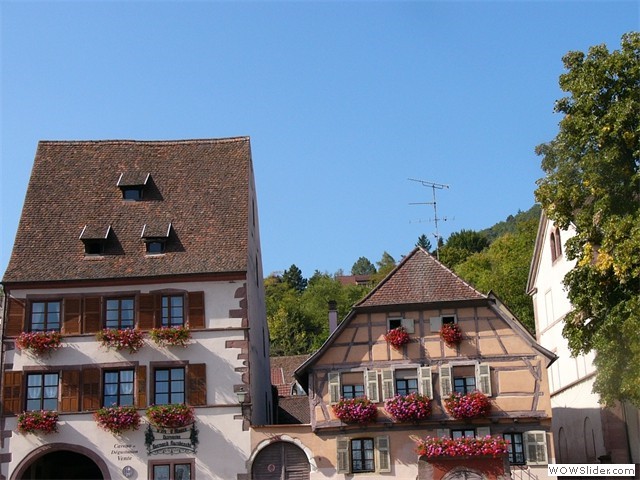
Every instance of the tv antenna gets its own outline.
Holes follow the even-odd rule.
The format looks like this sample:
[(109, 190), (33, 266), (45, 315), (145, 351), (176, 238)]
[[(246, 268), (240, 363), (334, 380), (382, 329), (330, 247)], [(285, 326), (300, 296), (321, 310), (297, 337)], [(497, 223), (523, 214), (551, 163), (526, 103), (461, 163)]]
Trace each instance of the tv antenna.
[(417, 179), (409, 178), (408, 180), (417, 182), (421, 183), (424, 187), (431, 187), (433, 196), (433, 202), (422, 202), (410, 203), (410, 205), (432, 205), (434, 210), (434, 217), (435, 231), (434, 235), (436, 240), (436, 257), (439, 261), (439, 244), (440, 238), (438, 224), (439, 220), (446, 221), (447, 219), (446, 217), (438, 218), (437, 207), (436, 194), (436, 190), (448, 189), (449, 185), (438, 183)]

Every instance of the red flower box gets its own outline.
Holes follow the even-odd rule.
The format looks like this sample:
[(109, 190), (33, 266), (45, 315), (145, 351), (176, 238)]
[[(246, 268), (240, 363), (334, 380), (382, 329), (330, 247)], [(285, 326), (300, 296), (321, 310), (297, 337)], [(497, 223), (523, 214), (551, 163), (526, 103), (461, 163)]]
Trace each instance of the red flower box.
[(152, 425), (162, 428), (178, 428), (186, 426), (193, 423), (195, 418), (193, 407), (185, 404), (170, 404), (166, 405), (154, 405), (147, 408), (146, 415)]
[(450, 415), (457, 419), (469, 419), (488, 415), (491, 408), (491, 404), (489, 399), (483, 392), (475, 391), (465, 395), (454, 392), (444, 400), (445, 406)]
[(395, 420), (401, 422), (417, 421), (422, 420), (430, 416), (432, 410), (430, 398), (415, 392), (405, 396), (398, 395), (385, 401), (385, 410), (392, 415)]
[(447, 345), (451, 347), (461, 342), (462, 338), (462, 332), (460, 328), (457, 324), (443, 324), (440, 330), (440, 337)]
[(134, 353), (140, 349), (144, 344), (143, 335), (141, 331), (136, 329), (103, 329), (102, 331), (98, 332), (96, 336), (97, 340), (101, 342), (104, 347), (116, 349), (118, 351), (125, 349), (129, 349), (129, 353)]
[(96, 422), (100, 427), (117, 435), (129, 430), (138, 430), (140, 423), (140, 416), (135, 407), (131, 406), (115, 406), (111, 407), (105, 407), (100, 409), (94, 413), (94, 418)]
[(333, 406), (333, 410), (337, 418), (346, 423), (352, 423), (365, 424), (376, 420), (377, 414), (377, 407), (366, 397), (357, 397), (359, 398), (347, 399), (340, 399), (340, 401)]
[(20, 434), (34, 434), (41, 433), (48, 434), (57, 432), (58, 414), (56, 411), (25, 411), (18, 416), (18, 420), (17, 429)]
[(401, 348), (410, 341), (409, 335), (404, 327), (399, 327), (389, 331), (384, 337), (387, 342), (395, 349), (399, 349)]
[(447, 437), (441, 438), (428, 437), (418, 440), (416, 452), (421, 456), (431, 457), (453, 457), (476, 456), (486, 456), (499, 457), (508, 453), (508, 442), (501, 438), (488, 436), (483, 438), (469, 438), (465, 437), (456, 439), (452, 439)]
[(150, 331), (150, 337), (156, 344), (162, 347), (169, 346), (178, 346), (187, 347), (191, 338), (191, 334), (189, 328), (185, 326), (180, 326), (176, 327), (169, 327), (155, 328)]
[(23, 332), (16, 338), (16, 347), (22, 351), (25, 350), (37, 355), (41, 355), (45, 353), (50, 353), (61, 347), (61, 334), (56, 331), (52, 331), (46, 332), (38, 331), (36, 332)]

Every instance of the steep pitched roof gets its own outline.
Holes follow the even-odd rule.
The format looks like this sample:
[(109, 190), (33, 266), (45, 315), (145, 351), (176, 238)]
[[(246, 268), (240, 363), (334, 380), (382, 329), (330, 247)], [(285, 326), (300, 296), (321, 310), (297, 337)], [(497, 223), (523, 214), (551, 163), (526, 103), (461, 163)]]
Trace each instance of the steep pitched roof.
[(362, 300), (354, 306), (363, 307), (399, 305), (445, 302), (467, 300), (485, 299), (486, 296), (477, 291), (419, 246), (412, 251), (408, 254), (393, 271)]
[(293, 375), (293, 372), (309, 357), (308, 353), (303, 355), (299, 355), (275, 357), (270, 357), (271, 371), (271, 384), (277, 388), (279, 397), (292, 396), (292, 388), (296, 380)]
[[(172, 141), (141, 141), (119, 140), (91, 141), (43, 141), (39, 143), (11, 258), (2, 282), (27, 282), (87, 279), (107, 279), (226, 272), (245, 272), (247, 268), (250, 190), (253, 180), (249, 137)], [(145, 226), (169, 231), (166, 253), (160, 257), (146, 257), (142, 233)], [(82, 232), (105, 232), (110, 229), (106, 254), (97, 258), (84, 255)], [(141, 201), (124, 201), (121, 187), (132, 182), (146, 190)]]

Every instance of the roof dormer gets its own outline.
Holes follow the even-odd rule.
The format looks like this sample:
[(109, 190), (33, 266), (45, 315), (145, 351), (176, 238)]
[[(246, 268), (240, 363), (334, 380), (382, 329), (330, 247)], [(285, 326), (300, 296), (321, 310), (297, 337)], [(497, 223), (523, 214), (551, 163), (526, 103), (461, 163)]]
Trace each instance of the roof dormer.
[(142, 200), (145, 188), (149, 184), (150, 175), (149, 173), (139, 172), (123, 172), (118, 179), (117, 186), (121, 189), (123, 200), (132, 201), (138, 201)]
[(145, 244), (146, 252), (149, 255), (156, 255), (165, 253), (166, 249), (166, 245), (171, 231), (172, 225), (171, 223), (161, 223), (151, 224), (147, 223), (142, 227), (141, 237)]
[(111, 225), (103, 226), (95, 226), (85, 225), (79, 237), (80, 240), (84, 243), (85, 255), (100, 255), (104, 254), (106, 243), (107, 245), (108, 238), (111, 232)]

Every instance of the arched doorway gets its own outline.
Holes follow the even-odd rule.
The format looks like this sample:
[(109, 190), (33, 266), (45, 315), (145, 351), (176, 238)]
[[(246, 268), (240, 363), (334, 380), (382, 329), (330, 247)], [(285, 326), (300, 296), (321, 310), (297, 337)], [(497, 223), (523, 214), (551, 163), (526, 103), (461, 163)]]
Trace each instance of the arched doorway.
[(253, 462), (252, 467), (252, 480), (308, 480), (310, 475), (310, 466), (306, 455), (302, 449), (292, 443), (279, 441), (270, 444), (260, 451)]
[(44, 446), (28, 455), (23, 461), (21, 466), (14, 471), (10, 478), (18, 480), (111, 480), (106, 465), (95, 453), (82, 447), (62, 444), (53, 444)]
[(484, 477), (479, 473), (469, 469), (459, 468), (461, 469), (455, 469), (451, 471), (444, 476), (442, 480), (484, 480)]

